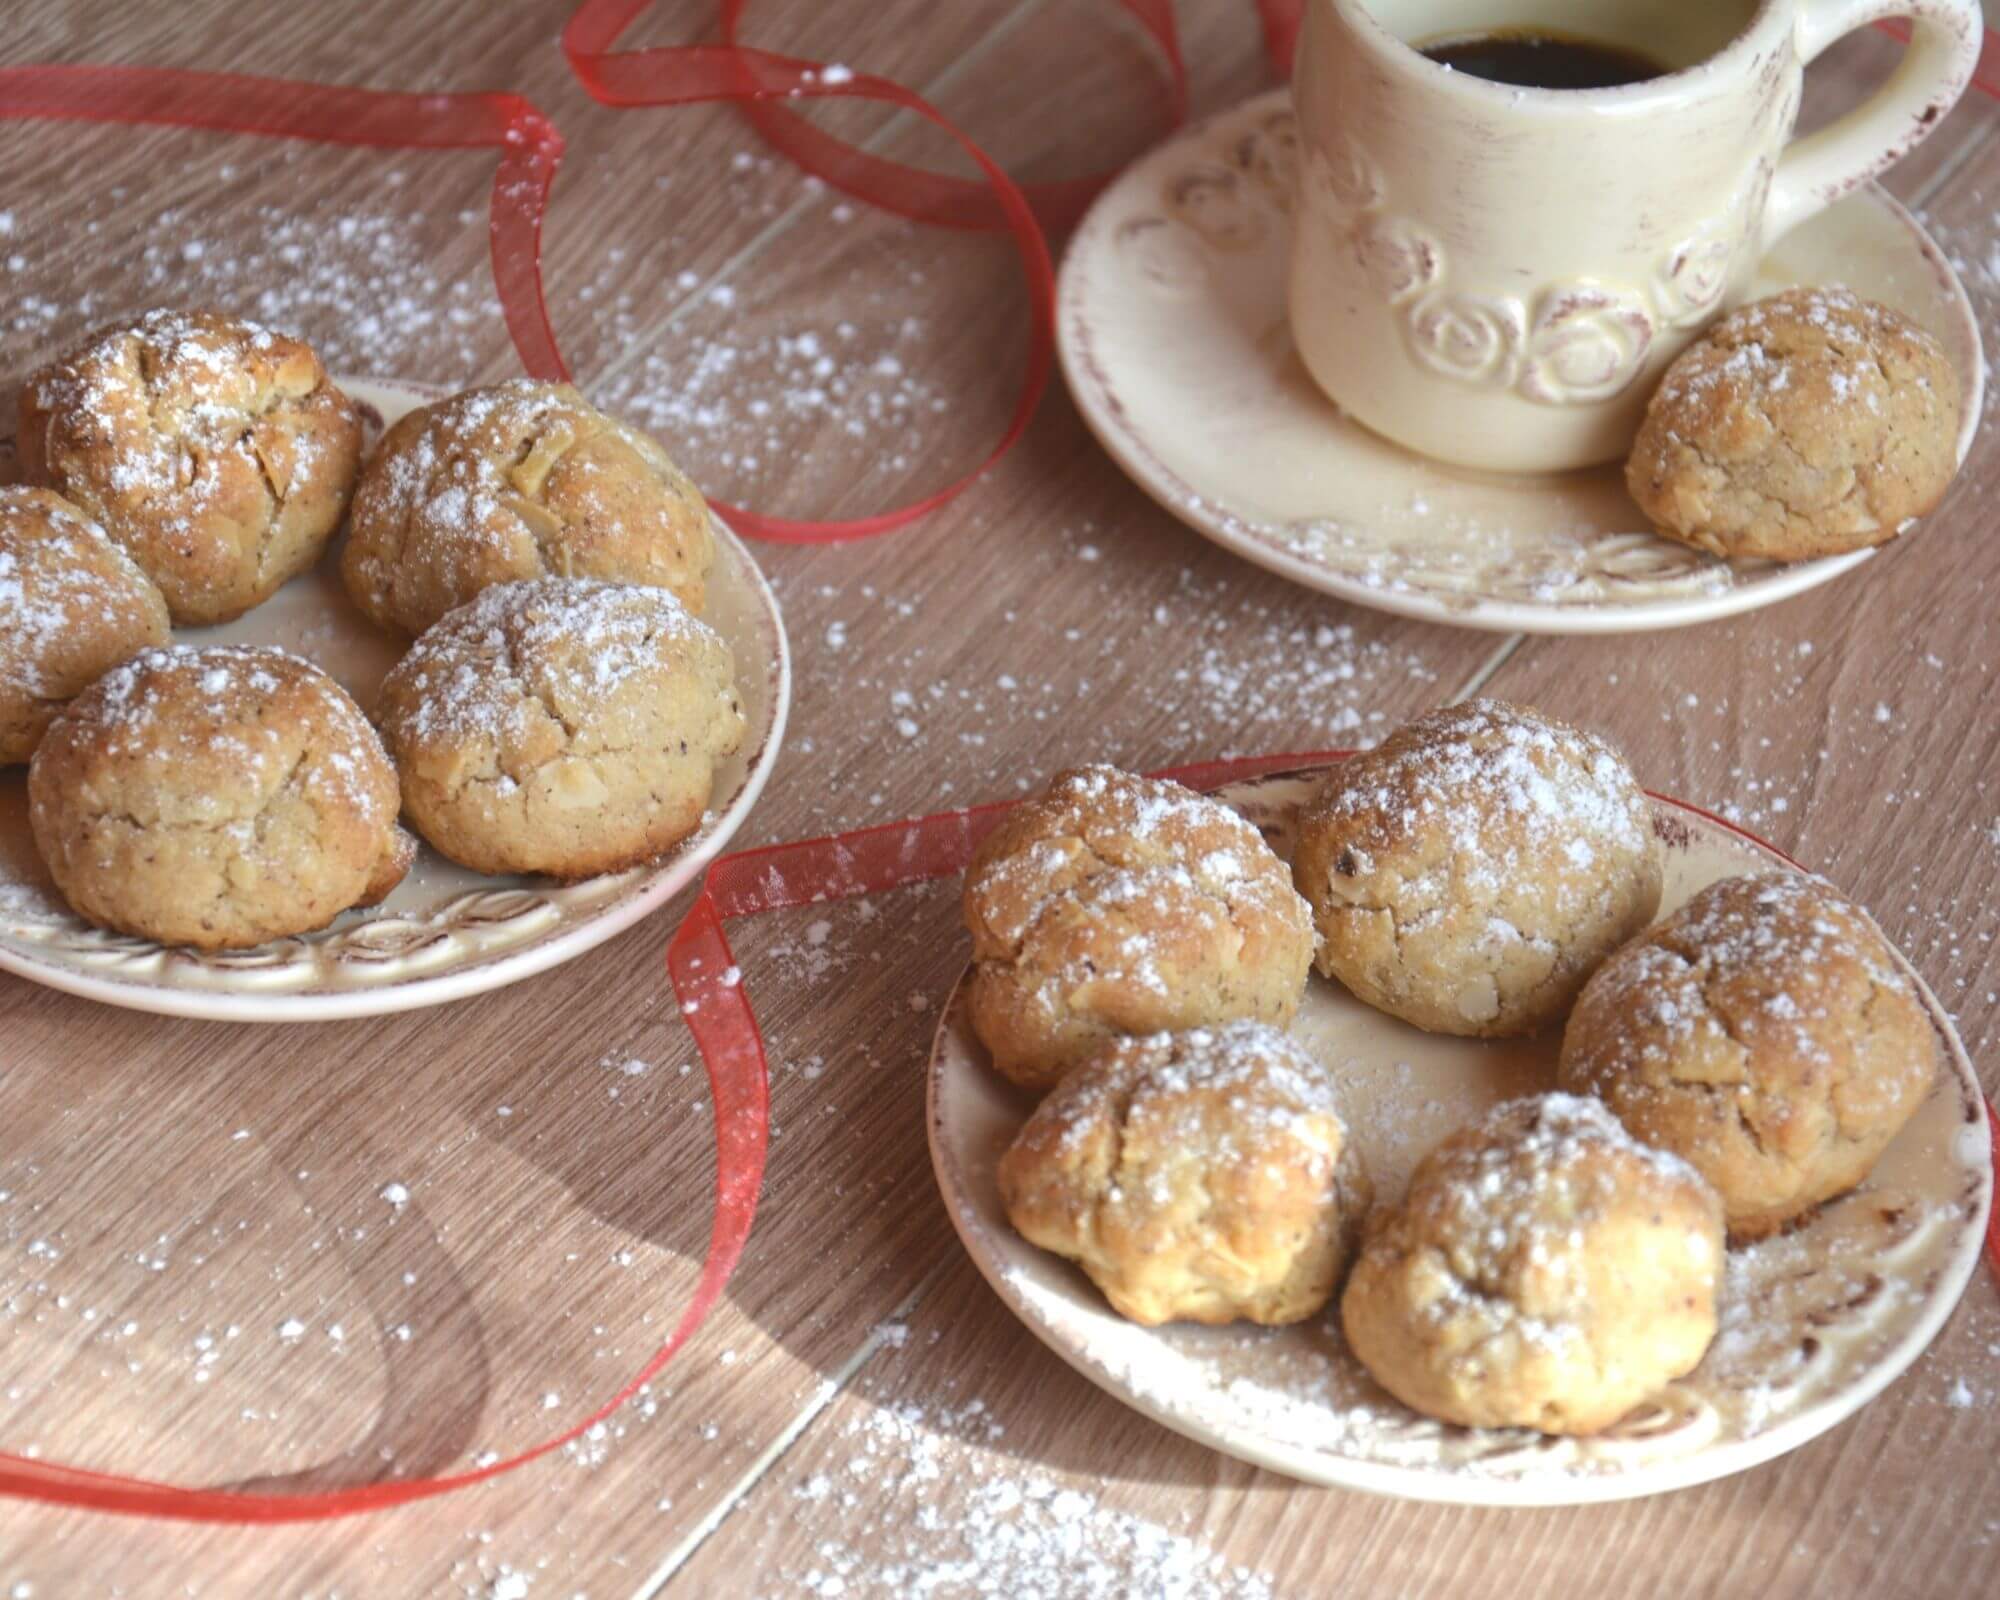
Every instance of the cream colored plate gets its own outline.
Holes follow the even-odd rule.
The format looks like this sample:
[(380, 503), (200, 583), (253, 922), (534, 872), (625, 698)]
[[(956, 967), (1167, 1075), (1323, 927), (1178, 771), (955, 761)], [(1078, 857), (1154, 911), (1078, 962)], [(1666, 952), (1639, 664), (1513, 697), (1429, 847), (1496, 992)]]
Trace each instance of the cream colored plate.
[[(1346, 419), (1309, 380), (1289, 340), (1284, 291), (1291, 222), (1270, 179), (1284, 157), (1266, 125), (1289, 116), (1288, 90), (1275, 90), (1182, 133), (1126, 170), (1099, 199), (1069, 245), (1059, 283), (1058, 348), (1081, 414), (1113, 457), (1163, 508), (1222, 546), (1305, 585), (1369, 607), (1469, 627), (1549, 633), (1605, 633), (1685, 625), (1768, 605), (1821, 583), (1867, 559), (1867, 551), (1802, 564), (1725, 563), (1652, 536), (1613, 467), (1557, 476), (1511, 477), (1452, 468), (1401, 450)], [(1757, 292), (1834, 280), (1901, 309), (1943, 340), (1963, 380), (1962, 462), (1980, 419), (1986, 370), (1974, 314), (1950, 265), (1912, 216), (1871, 184), (1787, 236), (1762, 266)]]
[[(669, 857), (640, 868), (565, 885), (537, 879), (485, 877), (454, 865), (426, 847), (405, 882), (379, 907), (344, 914), (324, 931), (242, 952), (207, 954), (99, 932), (67, 911), (36, 855), (28, 826), (23, 767), (0, 770), (0, 968), (78, 995), (144, 1011), (242, 1021), (293, 1021), (369, 1015), (430, 1006), (499, 987), (576, 957), (649, 914), (689, 884), (739, 827), (764, 787), (781, 743), (792, 687), (788, 646), (777, 602), (749, 552), (720, 521), (704, 616), (730, 643), (749, 726), (742, 748), (719, 769), (709, 814), (700, 830)], [(400, 648), (354, 610), (329, 559), (238, 621), (220, 628), (176, 630), (180, 643), (254, 642), (284, 646), (321, 664), (368, 706)], [(346, 391), (379, 413), (372, 426), (385, 426), (432, 395), (411, 386), (342, 379)]]
[[(949, 1214), (968, 1252), (1009, 1309), (1058, 1354), (1104, 1389), (1171, 1428), (1244, 1460), (1310, 1481), (1434, 1501), (1545, 1506), (1647, 1495), (1734, 1473), (1794, 1448), (1846, 1418), (1907, 1368), (1941, 1327), (1976, 1267), (1993, 1191), (1992, 1153), (1976, 1076), (1940, 1005), (1917, 980), (1944, 1047), (1945, 1072), (1859, 1192), (1828, 1205), (1792, 1234), (1731, 1254), (1721, 1333), (1700, 1368), (1602, 1435), (1583, 1440), (1451, 1427), (1416, 1415), (1380, 1389), (1346, 1351), (1331, 1313), (1288, 1329), (1143, 1327), (1116, 1317), (1078, 1269), (1029, 1245), (1009, 1228), (997, 1190), (996, 1165), (1033, 1103), (992, 1072), (965, 1019), (962, 983), (939, 1030), (928, 1079), (930, 1151)], [(1528, 1042), (1473, 1042), (1424, 1034), (1371, 1010), (1316, 976), (1294, 1029), (1319, 1059), (1340, 1072), (1348, 1111), (1383, 1202), (1394, 1202), (1422, 1153), (1497, 1100), (1550, 1087), (1559, 1033)], [(1718, 877), (1789, 867), (1775, 852), (1691, 807), (1659, 801), (1655, 826), (1667, 850), (1666, 910)], [(1221, 791), (1288, 855), (1291, 817), (1315, 783), (1311, 775), (1275, 777)]]

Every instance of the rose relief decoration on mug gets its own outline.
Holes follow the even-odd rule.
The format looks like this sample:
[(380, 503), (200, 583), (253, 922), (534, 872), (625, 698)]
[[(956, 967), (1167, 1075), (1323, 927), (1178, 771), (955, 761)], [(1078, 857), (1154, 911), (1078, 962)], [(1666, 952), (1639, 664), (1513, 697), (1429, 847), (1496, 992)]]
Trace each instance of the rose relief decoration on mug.
[(1546, 290), (1539, 299), (1527, 342), (1518, 391), (1526, 398), (1548, 404), (1588, 403), (1613, 397), (1633, 381), (1652, 343), (1655, 322), (1639, 296), (1583, 283)]
[(1443, 291), (1426, 294), (1410, 307), (1404, 324), (1414, 354), (1425, 365), (1442, 374), (1477, 387), (1506, 388), (1515, 382), (1520, 366), (1526, 319), (1522, 302), (1512, 297), (1490, 297)]
[(1767, 155), (1756, 160), (1724, 211), (1699, 227), (1664, 257), (1654, 288), (1655, 300), (1663, 327), (1679, 331), (1699, 325), (1720, 309), (1741, 249), (1757, 247), (1775, 164)]
[(1275, 112), (1211, 145), (1204, 158), (1170, 176), (1161, 191), (1166, 215), (1128, 222), (1120, 236), (1156, 287), (1170, 294), (1197, 292), (1207, 275), (1202, 262), (1179, 251), (1172, 238), (1191, 234), (1211, 251), (1234, 256), (1261, 249), (1291, 226), (1298, 182), (1314, 185), (1317, 217), (1348, 247), (1364, 281), (1400, 324), (1415, 358), (1436, 373), (1477, 388), (1515, 391), (1530, 401), (1551, 406), (1592, 404), (1616, 396), (1637, 378), (1660, 332), (1690, 330), (1721, 310), (1743, 252), (1756, 248), (1774, 163), (1758, 157), (1725, 206), (1666, 253), (1646, 287), (1611, 286), (1584, 277), (1550, 283), (1532, 295), (1484, 294), (1452, 286), (1444, 249), (1436, 236), (1412, 218), (1385, 207), (1386, 183), (1375, 161), (1351, 137), (1305, 149), (1292, 111)]
[(1315, 150), (1309, 158), (1309, 177), (1327, 202), (1327, 214), (1336, 226), (1350, 227), (1365, 213), (1375, 208), (1383, 197), (1383, 181), (1373, 162), (1350, 140), (1344, 140), (1332, 148)]
[(1740, 231), (1734, 219), (1715, 219), (1670, 252), (1663, 264), (1655, 290), (1664, 325), (1672, 330), (1696, 326), (1718, 308), (1728, 284)]
[(1392, 306), (1431, 286), (1440, 275), (1442, 258), (1437, 242), (1406, 220), (1372, 213), (1362, 219), (1353, 236), (1356, 257), (1371, 285)]
[(1267, 215), (1257, 202), (1244, 178), (1229, 166), (1205, 162), (1169, 179), (1165, 187), (1165, 203), (1168, 213), (1191, 228), (1214, 249), (1231, 253), (1247, 252), (1262, 243), (1267, 233)]
[(1264, 118), (1250, 131), (1242, 135), (1230, 149), (1230, 163), (1260, 186), (1280, 211), (1289, 214), (1293, 209), (1295, 193), (1299, 179), (1301, 154), (1296, 118), (1291, 111), (1281, 111)]

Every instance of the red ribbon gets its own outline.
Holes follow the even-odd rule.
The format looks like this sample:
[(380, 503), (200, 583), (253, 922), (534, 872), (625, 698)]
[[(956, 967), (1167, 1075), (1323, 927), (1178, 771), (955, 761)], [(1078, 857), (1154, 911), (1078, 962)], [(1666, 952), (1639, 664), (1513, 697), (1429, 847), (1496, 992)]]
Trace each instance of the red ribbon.
[(785, 149), (830, 184), (873, 205), (920, 222), (959, 226), (988, 226), (959, 214), (953, 197), (966, 187), (989, 199), (979, 187), (927, 175), (872, 157), (823, 134), (774, 102), (812, 98), (857, 98), (886, 103), (919, 115), (951, 136), (981, 168), (1001, 225), (1012, 233), (1028, 284), (1031, 330), (1026, 368), (1014, 411), (998, 443), (978, 465), (948, 485), (902, 507), (842, 522), (780, 518), (716, 502), (725, 519), (741, 531), (763, 539), (806, 544), (849, 542), (887, 532), (942, 506), (980, 478), (1024, 433), (1046, 388), (1054, 353), (1054, 275), (1047, 243), (1026, 195), (982, 148), (920, 96), (887, 79), (737, 45), (733, 37), (744, 0), (723, 0), (724, 44), (614, 52), (610, 47), (652, 0), (585, 0), (563, 31), (562, 46), (576, 77), (596, 100), (618, 107), (674, 106), (717, 101), (736, 102)]
[(489, 229), (494, 277), (509, 331), (526, 369), (537, 377), (566, 378), (544, 302), (539, 264), (540, 237), (547, 196), (564, 147), (556, 127), (529, 99), (510, 93), (404, 94), (221, 73), (79, 65), (34, 65), (0, 68), (0, 120), (44, 119), (195, 128), (373, 148), (496, 149), (501, 153), (490, 202)]
[[(988, 186), (879, 158), (822, 132), (803, 118), (767, 102), (746, 101), (742, 112), (769, 142), (801, 168), (877, 207), (941, 225), (985, 231), (1009, 226)], [(1170, 0), (1116, 0), (1160, 50), (1169, 71), (1165, 131), (1186, 121), (1190, 86)], [(1107, 169), (1072, 178), (1022, 187), (1041, 226), (1058, 232), (1074, 225), (1117, 170)], [(743, 14), (750, 0), (722, 0), (720, 26), (725, 44), (736, 48)], [(572, 30), (592, 12), (636, 11), (645, 7), (622, 0), (587, 0), (572, 24)], [(572, 63), (589, 88), (590, 81), (572, 53)]]

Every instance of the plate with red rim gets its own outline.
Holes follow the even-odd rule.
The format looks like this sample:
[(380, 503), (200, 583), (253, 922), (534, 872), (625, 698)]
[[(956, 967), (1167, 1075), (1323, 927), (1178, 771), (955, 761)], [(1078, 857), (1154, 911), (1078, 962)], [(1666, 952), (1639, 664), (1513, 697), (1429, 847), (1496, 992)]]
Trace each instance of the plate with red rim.
[[(718, 768), (710, 806), (699, 829), (667, 856), (637, 868), (568, 884), (533, 878), (487, 877), (453, 864), (425, 846), (406, 880), (380, 906), (344, 913), (324, 930), (247, 950), (206, 953), (103, 932), (68, 911), (36, 855), (27, 820), (24, 767), (0, 769), (0, 970), (108, 1004), (176, 1016), (270, 1023), (364, 1016), (436, 1005), (500, 987), (575, 958), (652, 913), (690, 884), (742, 824), (764, 788), (783, 739), (791, 692), (789, 647), (777, 601), (750, 551), (719, 518), (712, 518), (716, 551), (702, 615), (731, 645), (748, 727), (741, 748)], [(332, 554), (243, 617), (219, 627), (175, 630), (176, 644), (258, 643), (282, 646), (320, 664), (367, 707), (403, 646), (368, 622), (347, 598)], [(415, 384), (342, 378), (340, 385), (369, 411), (370, 437), (442, 392)]]
[[(1313, 385), (1289, 339), (1285, 289), (1293, 222), (1277, 180), (1292, 159), (1289, 90), (1277, 88), (1179, 132), (1128, 168), (1099, 197), (1066, 248), (1057, 292), (1058, 355), (1082, 418), (1123, 471), (1169, 513), (1214, 542), (1297, 583), (1370, 608), (1466, 627), (1538, 633), (1609, 633), (1690, 625), (1775, 603), (1852, 570), (1876, 553), (1869, 549), (1793, 564), (1724, 560), (1656, 536), (1626, 493), (1618, 464), (1563, 474), (1517, 476), (1455, 468), (1396, 447), (1347, 418)], [(1906, 209), (1871, 182), (1784, 236), (1761, 262), (1752, 292), (1760, 297), (1797, 284), (1839, 282), (1903, 312), (1940, 339), (1961, 379), (1961, 463), (1981, 422), (1986, 371), (1977, 318), (1950, 260)]]
[[(1726, 1476), (1785, 1453), (1841, 1422), (1905, 1371), (1942, 1327), (1977, 1266), (1994, 1196), (1994, 1145), (1976, 1076), (1942, 1006), (1899, 954), (1938, 1034), (1942, 1067), (1932, 1091), (1862, 1185), (1780, 1237), (1730, 1252), (1718, 1337), (1701, 1365), (1600, 1435), (1582, 1439), (1444, 1425), (1410, 1411), (1377, 1386), (1343, 1345), (1333, 1310), (1288, 1328), (1141, 1326), (1118, 1317), (1075, 1265), (1032, 1247), (1009, 1227), (997, 1186), (997, 1163), (1034, 1103), (993, 1071), (967, 1020), (963, 979), (945, 1009), (928, 1070), (927, 1124), (934, 1171), (960, 1241), (1008, 1310), (1089, 1380), (1166, 1426), (1230, 1455), (1311, 1482), (1430, 1501), (1495, 1505), (1553, 1505), (1635, 1498)], [(1399, 1198), (1414, 1162), (1435, 1143), (1500, 1100), (1552, 1088), (1559, 1029), (1530, 1040), (1467, 1040), (1423, 1033), (1365, 1006), (1315, 975), (1292, 1032), (1339, 1076), (1349, 1119), (1384, 1204)], [(1666, 861), (1664, 912), (1721, 876), (1800, 869), (1774, 848), (1694, 806), (1656, 795), (1654, 821)], [(1292, 820), (1324, 769), (1267, 776), (1217, 790), (1288, 857)]]

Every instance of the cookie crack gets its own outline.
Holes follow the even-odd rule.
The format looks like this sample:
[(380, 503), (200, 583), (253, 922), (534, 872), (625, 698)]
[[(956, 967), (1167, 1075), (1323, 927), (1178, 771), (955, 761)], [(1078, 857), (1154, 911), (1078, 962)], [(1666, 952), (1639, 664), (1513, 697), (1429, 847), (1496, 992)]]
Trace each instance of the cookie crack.
[(1118, 1086), (1111, 1118), (1107, 1119), (1112, 1145), (1106, 1165), (1107, 1183), (1098, 1189), (1086, 1214), (1090, 1244), (1093, 1250), (1101, 1250), (1103, 1216), (1107, 1207), (1113, 1203), (1113, 1191), (1123, 1192), (1125, 1158), (1130, 1119), (1138, 1097), (1137, 1084), (1128, 1080)]

